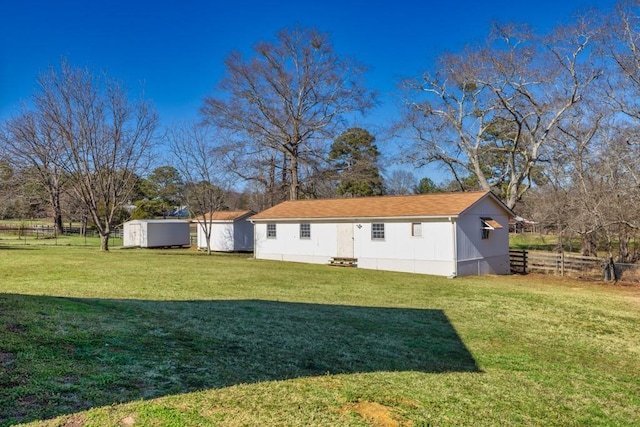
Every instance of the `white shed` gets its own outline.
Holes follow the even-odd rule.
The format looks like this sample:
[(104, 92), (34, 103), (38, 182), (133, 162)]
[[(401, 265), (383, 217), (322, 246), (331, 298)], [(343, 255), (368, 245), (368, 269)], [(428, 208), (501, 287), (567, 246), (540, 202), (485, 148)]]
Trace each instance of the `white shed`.
[(509, 257), (508, 220), (514, 213), (490, 192), (473, 192), (377, 197), (287, 201), (253, 216), (251, 220), (255, 226), (255, 258), (327, 264), (346, 261), (363, 268), (430, 274), (445, 276), (461, 276), (483, 274), (506, 274), (510, 272)]
[(190, 225), (188, 221), (167, 219), (166, 220), (158, 219), (143, 219), (125, 222), (123, 228), (123, 245), (126, 247), (143, 247), (147, 248), (160, 247), (190, 246)]
[(252, 251), (254, 242), (254, 225), (248, 220), (255, 212), (248, 210), (243, 211), (218, 211), (193, 220), (197, 227), (197, 244), (199, 249), (207, 249), (206, 235), (202, 226), (202, 222), (206, 220), (211, 225), (211, 230), (210, 247), (211, 251), (226, 252), (239, 252)]

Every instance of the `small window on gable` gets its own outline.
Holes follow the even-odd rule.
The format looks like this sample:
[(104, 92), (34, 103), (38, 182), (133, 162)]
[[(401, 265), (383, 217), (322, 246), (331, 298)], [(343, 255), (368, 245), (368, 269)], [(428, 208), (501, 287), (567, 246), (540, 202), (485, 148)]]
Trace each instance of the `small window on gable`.
[(270, 223), (271, 224), (267, 224), (267, 238), (271, 239), (275, 239), (276, 237), (276, 224)]
[(311, 233), (310, 224), (308, 223), (301, 223), (300, 226), (300, 239), (310, 239), (311, 237)]
[(372, 240), (384, 240), (385, 236), (385, 230), (384, 223), (373, 223), (372, 226), (372, 232), (371, 236)]
[(412, 223), (411, 226), (411, 235), (414, 237), (422, 237), (422, 223)]
[(500, 229), (503, 227), (498, 222), (493, 219), (489, 217), (482, 217), (481, 219), (481, 223), (482, 239), (489, 239), (490, 235), (490, 231), (498, 229)]

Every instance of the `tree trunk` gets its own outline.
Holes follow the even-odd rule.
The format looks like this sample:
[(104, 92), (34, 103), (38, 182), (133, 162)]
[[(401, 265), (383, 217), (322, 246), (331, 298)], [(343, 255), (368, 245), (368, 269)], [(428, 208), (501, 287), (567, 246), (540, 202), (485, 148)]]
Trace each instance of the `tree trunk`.
[(596, 238), (595, 233), (586, 233), (581, 235), (581, 240), (582, 252), (581, 250), (583, 256), (597, 256), (597, 249)]
[(106, 234), (102, 234), (100, 235), (101, 241), (101, 251), (109, 251), (109, 232), (106, 232)]
[(290, 155), (290, 163), (291, 183), (289, 191), (289, 196), (290, 200), (298, 200), (299, 194), (299, 187), (298, 164), (298, 160), (294, 155)]
[(63, 234), (64, 230), (62, 216), (62, 212), (60, 198), (60, 190), (56, 188), (50, 189), (50, 203), (53, 211), (53, 215), (54, 225), (59, 235)]

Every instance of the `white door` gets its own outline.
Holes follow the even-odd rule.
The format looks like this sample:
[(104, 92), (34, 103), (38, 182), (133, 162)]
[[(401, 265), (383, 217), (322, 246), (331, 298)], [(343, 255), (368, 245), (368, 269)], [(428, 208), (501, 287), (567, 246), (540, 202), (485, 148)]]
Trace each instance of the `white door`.
[(337, 257), (346, 258), (354, 258), (354, 232), (352, 223), (338, 223), (337, 226)]
[(132, 246), (140, 246), (142, 242), (141, 241), (141, 225), (139, 224), (131, 224), (129, 225), (128, 236), (128, 244)]

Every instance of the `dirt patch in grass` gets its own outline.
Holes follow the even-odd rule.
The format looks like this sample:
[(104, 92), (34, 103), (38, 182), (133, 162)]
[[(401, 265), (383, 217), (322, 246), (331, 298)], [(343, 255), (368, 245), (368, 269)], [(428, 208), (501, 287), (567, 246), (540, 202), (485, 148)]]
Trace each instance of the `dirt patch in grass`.
[(359, 401), (342, 408), (341, 412), (345, 414), (352, 413), (356, 413), (365, 420), (374, 424), (374, 426), (385, 427), (407, 427), (411, 425), (411, 423), (400, 422), (394, 419), (391, 409), (379, 403), (367, 401)]
[(121, 424), (124, 426), (133, 426), (135, 423), (135, 418), (133, 415), (129, 415), (127, 416), (121, 420)]

